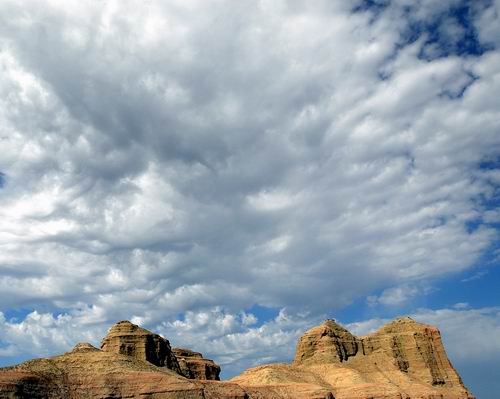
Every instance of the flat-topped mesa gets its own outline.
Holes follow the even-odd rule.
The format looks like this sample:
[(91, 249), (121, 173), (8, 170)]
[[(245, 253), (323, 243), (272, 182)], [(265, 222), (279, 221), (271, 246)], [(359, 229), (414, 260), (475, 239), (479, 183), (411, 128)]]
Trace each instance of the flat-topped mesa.
[(357, 338), (344, 328), (333, 320), (326, 320), (324, 323), (307, 331), (299, 340), (296, 349), (296, 353), (294, 361), (294, 365), (307, 364), (336, 363), (346, 361), (349, 357), (357, 355), (359, 343)]
[(155, 334), (128, 321), (120, 321), (111, 327), (107, 335), (101, 342), (101, 349), (105, 351), (117, 353), (130, 356), (151, 363), (156, 366), (161, 367), (165, 367), (181, 374), (181, 370), (176, 358), (172, 351), (169, 341), (157, 334)]
[(434, 386), (464, 386), (458, 374), (449, 361), (442, 342), (440, 332), (436, 327), (417, 322), (409, 317), (403, 317), (395, 320), (383, 326), (377, 331), (364, 337), (360, 337), (363, 355), (372, 356), (383, 354), (392, 358), (399, 370), (413, 378), (423, 381)]
[(220, 380), (220, 366), (216, 364), (213, 360), (203, 358), (201, 353), (182, 348), (173, 348), (172, 350), (178, 361), (182, 374), (186, 377), (191, 379), (210, 380)]

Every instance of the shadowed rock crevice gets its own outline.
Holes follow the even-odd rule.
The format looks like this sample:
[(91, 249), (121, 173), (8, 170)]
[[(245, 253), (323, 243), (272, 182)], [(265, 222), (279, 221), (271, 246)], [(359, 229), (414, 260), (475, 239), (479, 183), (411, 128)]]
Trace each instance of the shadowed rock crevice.
[(398, 368), (403, 372), (407, 372), (408, 370), (409, 365), (408, 361), (405, 360), (404, 351), (401, 345), (398, 341), (396, 337), (393, 337), (392, 349), (394, 358), (395, 358), (398, 365)]

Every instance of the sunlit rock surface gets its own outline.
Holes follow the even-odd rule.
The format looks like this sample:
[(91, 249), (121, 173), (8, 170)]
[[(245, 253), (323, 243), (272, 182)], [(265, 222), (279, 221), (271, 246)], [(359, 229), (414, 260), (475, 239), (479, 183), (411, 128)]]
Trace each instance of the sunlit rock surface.
[(126, 321), (115, 324), (103, 340), (100, 350), (87, 343), (79, 343), (69, 352), (52, 358), (32, 360), (19, 365), (0, 369), (0, 398), (96, 398), (118, 398), (179, 399), (202, 398), (262, 399), (266, 398), (325, 399), (469, 399), (474, 397), (466, 388), (446, 356), (438, 328), (416, 322), (410, 318), (400, 318), (365, 336), (356, 337), (333, 320), (327, 320), (321, 325), (308, 330), (298, 341), (294, 363), (265, 365), (250, 369), (228, 381), (216, 381), (221, 369), (214, 362), (189, 349), (171, 349), (169, 341), (160, 336)]

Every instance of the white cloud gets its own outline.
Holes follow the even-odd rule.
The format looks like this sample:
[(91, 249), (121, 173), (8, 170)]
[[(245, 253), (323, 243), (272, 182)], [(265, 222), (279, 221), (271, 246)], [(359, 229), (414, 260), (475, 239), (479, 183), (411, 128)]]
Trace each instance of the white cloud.
[(374, 296), (370, 296), (367, 298), (369, 303), (374, 305), (378, 303), (385, 305), (399, 305), (406, 302), (416, 295), (417, 295), (419, 291), (416, 287), (406, 286), (399, 287), (394, 287), (385, 289), (379, 297)]
[(492, 2), (491, 7), (488, 7), (480, 16), (476, 24), (476, 28), (478, 29), (480, 37), (483, 41), (491, 45), (498, 45), (500, 41), (500, 29), (498, 23), (498, 17), (500, 14), (500, 2), (496, 0)]
[(47, 356), (57, 354), (66, 351), (78, 342), (91, 342), (97, 346), (105, 330), (102, 326), (93, 324), (90, 319), (84, 319), (76, 315), (72, 316), (67, 314), (54, 315), (49, 313), (39, 313), (35, 311), (26, 315), (24, 319), (19, 321), (13, 320), (6, 320), (4, 314), (0, 312), (0, 330), (2, 337), (2, 344), (8, 349), (2, 348), (3, 356), (17, 356), (21, 354), (29, 354), (33, 356)]
[[(429, 19), (457, 2), (417, 2), (409, 16), (403, 12), (409, 1), (396, 1), (375, 18), (370, 11), (351, 13), (351, 3), (324, 1), (315, 6), (272, 2), (249, 4), (189, 2), (167, 3), (152, 1), (140, 8), (130, 2), (30, 2), (3, 1), (0, 6), (0, 147), (0, 171), (6, 175), (0, 198), (0, 310), (5, 313), (12, 308), (34, 309), (40, 314), (85, 315), (102, 326), (127, 317), (153, 326), (176, 321), (179, 314), (203, 315), (220, 306), (215, 318), (226, 335), (242, 324), (249, 328), (235, 337), (254, 342), (258, 322), (240, 312), (255, 305), (309, 312), (312, 318), (377, 292), (383, 293), (373, 300), (390, 305), (411, 301), (422, 282), (472, 268), (497, 239), (496, 212), (484, 208), (480, 201), (493, 198), (499, 172), (478, 169), (481, 161), (494, 159), (500, 151), (499, 54), (495, 49), (479, 57), (439, 56), (421, 59), (423, 37), (409, 45), (402, 40), (412, 18)], [(498, 16), (491, 9), (477, 10), (480, 38), (493, 40)], [(284, 342), (295, 334), (268, 329)], [(450, 43), (461, 33), (454, 27), (445, 36)], [(469, 227), (482, 220), (477, 230)]]

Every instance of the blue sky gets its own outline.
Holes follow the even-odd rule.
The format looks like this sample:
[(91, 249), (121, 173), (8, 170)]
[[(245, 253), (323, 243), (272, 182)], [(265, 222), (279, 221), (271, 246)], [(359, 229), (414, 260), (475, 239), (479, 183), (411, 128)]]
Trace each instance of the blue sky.
[(148, 1), (142, 8), (132, 1), (30, 1), (21, 3), (7, 0), (0, 7), (0, 365), (63, 352), (80, 340), (97, 344), (111, 323), (127, 318), (168, 337), (174, 345), (193, 347), (220, 362), (226, 378), (256, 364), (291, 360), (298, 335), (328, 317), (336, 318), (359, 335), (372, 330), (391, 318), (406, 314), (440, 327), (449, 356), (466, 383), (479, 398), (495, 398), (500, 378), (499, 210), (500, 180), (500, 3), (496, 1), (423, 0), (363, 1), (272, 1), (250, 2)]

